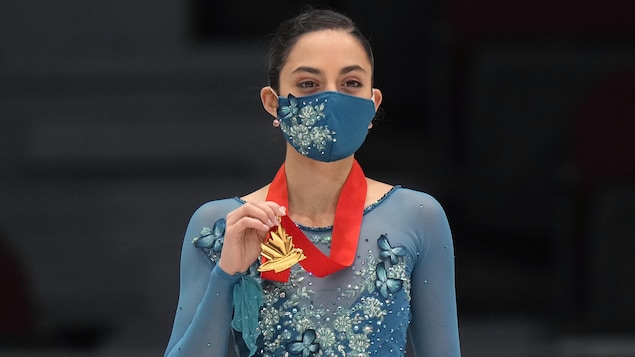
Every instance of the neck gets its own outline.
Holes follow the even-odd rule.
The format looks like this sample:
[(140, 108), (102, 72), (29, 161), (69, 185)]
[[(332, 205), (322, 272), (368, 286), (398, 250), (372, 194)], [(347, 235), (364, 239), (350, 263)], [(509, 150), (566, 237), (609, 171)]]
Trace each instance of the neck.
[(288, 150), (285, 162), (289, 203), (289, 212), (292, 219), (297, 223), (308, 226), (328, 226), (333, 224), (337, 203), (343, 186), (350, 172), (353, 161), (352, 157), (329, 163), (321, 162), (309, 159), (293, 151)]

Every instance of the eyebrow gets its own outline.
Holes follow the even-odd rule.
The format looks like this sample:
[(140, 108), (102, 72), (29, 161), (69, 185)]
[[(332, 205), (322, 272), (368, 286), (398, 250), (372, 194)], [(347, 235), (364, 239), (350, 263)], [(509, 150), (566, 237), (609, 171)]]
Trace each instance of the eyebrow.
[(344, 74), (349, 73), (355, 71), (361, 71), (365, 73), (366, 72), (361, 66), (357, 65), (350, 65), (352, 66), (347, 66), (343, 68), (340, 70), (340, 74)]
[[(299, 66), (291, 73), (306, 72), (314, 74), (319, 74), (323, 73), (318, 69), (313, 67), (303, 66)], [(345, 67), (340, 70), (340, 74), (344, 74), (360, 70), (358, 71), (366, 72), (361, 66), (357, 65), (351, 65)]]

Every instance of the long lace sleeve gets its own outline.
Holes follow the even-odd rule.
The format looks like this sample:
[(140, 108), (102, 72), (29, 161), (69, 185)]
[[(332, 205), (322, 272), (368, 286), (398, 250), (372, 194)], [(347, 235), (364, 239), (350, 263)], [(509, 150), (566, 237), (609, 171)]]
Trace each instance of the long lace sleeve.
[(166, 357), (186, 356), (227, 357), (230, 326), (233, 311), (232, 304), (232, 291), (239, 277), (230, 275), (222, 271), (215, 263), (215, 259), (193, 244), (193, 239), (200, 236), (202, 231), (209, 230), (218, 219), (224, 218), (230, 205), (237, 205), (237, 201), (226, 200), (208, 203), (200, 207), (193, 215), (187, 228), (181, 254), (180, 289), (179, 298), (172, 332), (165, 353)]
[(412, 274), (412, 319), (410, 327), (410, 339), (417, 357), (433, 356), (438, 357), (459, 357), (460, 353), (455, 285), (455, 268), (453, 243), (449, 225), (444, 211), (438, 202), (430, 196), (421, 205), (419, 220), (420, 230), (417, 234), (421, 245), (418, 250), (420, 254), (415, 268)]

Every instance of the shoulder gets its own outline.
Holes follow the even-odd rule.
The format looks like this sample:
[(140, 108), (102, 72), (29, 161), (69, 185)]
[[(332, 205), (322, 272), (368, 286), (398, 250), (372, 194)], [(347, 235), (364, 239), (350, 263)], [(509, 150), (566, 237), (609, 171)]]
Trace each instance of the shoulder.
[(378, 206), (383, 207), (388, 210), (397, 212), (404, 219), (412, 219), (421, 223), (433, 221), (447, 221), (445, 210), (439, 200), (429, 193), (399, 186), (393, 186), (377, 203)]
[(399, 187), (399, 189), (395, 191), (395, 195), (399, 200), (416, 202), (430, 207), (436, 209), (442, 209), (441, 204), (432, 194), (425, 192), (403, 187)]
[[(214, 243), (211, 238), (212, 234), (218, 235), (217, 230), (223, 231), (219, 234), (224, 234), (225, 220), (227, 214), (244, 203), (240, 198), (226, 198), (207, 202), (198, 207), (192, 215), (189, 221), (185, 234), (183, 244), (183, 254), (195, 254), (196, 248), (210, 248), (209, 243)], [(196, 243), (199, 239), (210, 235), (210, 239), (200, 241)], [(207, 251), (208, 255), (211, 254), (211, 251)]]
[(399, 185), (392, 185), (369, 178), (367, 178), (368, 190), (367, 199), (367, 203), (372, 203), (385, 200), (390, 196), (392, 203), (417, 203), (433, 209), (438, 209), (443, 210), (439, 201), (435, 197), (430, 194), (425, 192), (403, 187)]
[(386, 201), (390, 203), (386, 207), (386, 216), (392, 217), (393, 224), (411, 232), (417, 237), (416, 241), (418, 251), (427, 252), (422, 257), (427, 256), (431, 249), (440, 249), (443, 251), (452, 245), (452, 235), (448, 218), (444, 209), (439, 200), (432, 195), (428, 193), (407, 188), (398, 187), (390, 195)]
[(436, 197), (429, 193), (407, 188), (401, 188), (396, 192), (399, 199), (405, 204), (416, 206), (421, 215), (434, 219), (441, 219), (445, 221), (446, 217), (445, 211), (440, 201)]
[(213, 223), (219, 218), (223, 218), (231, 211), (239, 207), (245, 202), (235, 196), (234, 198), (228, 198), (210, 201), (203, 204), (198, 207), (193, 214), (190, 220), (190, 224), (194, 224), (203, 225)]

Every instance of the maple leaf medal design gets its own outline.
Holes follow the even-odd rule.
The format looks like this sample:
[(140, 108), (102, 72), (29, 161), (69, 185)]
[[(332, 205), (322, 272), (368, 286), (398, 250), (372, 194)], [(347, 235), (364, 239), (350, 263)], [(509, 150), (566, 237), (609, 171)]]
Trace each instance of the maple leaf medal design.
[(295, 264), (305, 259), (306, 257), (303, 252), (302, 249), (294, 247), (292, 237), (286, 233), (286, 230), (279, 223), (277, 230), (270, 232), (268, 239), (261, 243), (262, 253), (260, 254), (268, 260), (259, 266), (258, 271), (260, 272), (264, 272), (273, 270), (276, 274), (291, 267)]

